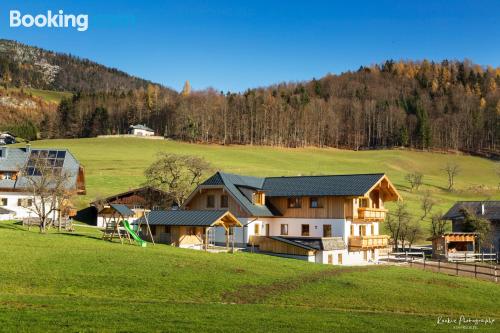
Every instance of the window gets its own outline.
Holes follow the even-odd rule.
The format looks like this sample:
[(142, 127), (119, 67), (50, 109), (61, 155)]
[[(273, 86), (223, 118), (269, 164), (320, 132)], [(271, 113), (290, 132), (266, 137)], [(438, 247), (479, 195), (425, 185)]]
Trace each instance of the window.
[(323, 225), (323, 237), (332, 237), (332, 234), (331, 225)]
[(226, 195), (221, 195), (220, 200), (220, 207), (223, 208), (228, 208), (228, 196)]
[(334, 255), (330, 254), (328, 256), (328, 264), (333, 264), (333, 256)]
[(368, 207), (368, 199), (366, 198), (362, 198), (361, 200), (360, 198), (359, 205), (359, 206), (364, 208)]
[(8, 202), (7, 198), (0, 198), (0, 205), (3, 206), (7, 206)]
[(255, 235), (259, 235), (260, 233), (260, 224), (257, 224), (257, 222), (254, 226), (254, 233)]
[(288, 224), (281, 224), (280, 233), (282, 235), (288, 235)]
[(215, 199), (214, 195), (207, 195), (207, 199), (206, 206), (208, 208), (215, 208)]
[(309, 236), (309, 224), (302, 224), (301, 227), (301, 235), (304, 236)]
[(375, 227), (372, 223), (371, 225), (370, 232), (371, 235), (375, 235)]
[(355, 235), (355, 229), (353, 224), (351, 224), (350, 229), (350, 235), (353, 236)]
[(342, 255), (340, 252), (338, 255), (338, 264), (341, 265), (342, 263)]
[(288, 208), (301, 208), (301, 198), (299, 197), (290, 197), (292, 198), (288, 198)]
[(254, 204), (260, 205), (264, 205), (265, 203), (265, 194), (262, 192), (256, 192), (252, 194)]
[(17, 206), (22, 207), (31, 207), (33, 203), (32, 200), (33, 199), (23, 198), (19, 198), (17, 202)]
[(310, 208), (321, 208), (319, 204), (319, 198), (317, 197), (311, 197), (310, 200)]
[(361, 225), (360, 228), (360, 235), (362, 236), (366, 236), (366, 225)]

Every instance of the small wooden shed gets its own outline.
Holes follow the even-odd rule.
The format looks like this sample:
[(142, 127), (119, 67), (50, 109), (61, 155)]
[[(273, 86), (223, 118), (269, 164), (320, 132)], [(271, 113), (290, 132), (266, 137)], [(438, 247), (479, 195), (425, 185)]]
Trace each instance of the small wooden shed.
[(147, 219), (151, 228), (154, 242), (168, 244), (175, 246), (208, 250), (209, 246), (214, 246), (215, 241), (214, 236), (216, 227), (221, 227), (225, 229), (226, 233), (226, 249), (234, 243), (234, 228), (243, 226), (233, 214), (226, 210), (155, 210), (148, 213), (143, 217), (133, 223), (138, 224)]
[(450, 233), (445, 233), (441, 235), (430, 238), (432, 242), (433, 258), (442, 259), (447, 259), (454, 256), (461, 255), (471, 254), (476, 252), (476, 242), (477, 234), (472, 232), (452, 232)]

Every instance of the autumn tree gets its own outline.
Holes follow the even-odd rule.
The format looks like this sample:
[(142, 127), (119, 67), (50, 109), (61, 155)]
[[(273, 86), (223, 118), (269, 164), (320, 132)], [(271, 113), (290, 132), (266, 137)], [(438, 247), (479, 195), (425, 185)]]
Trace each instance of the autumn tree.
[(181, 206), (194, 189), (212, 169), (209, 163), (204, 159), (196, 156), (186, 155), (180, 155), (168, 153), (159, 153), (156, 160), (145, 170), (146, 181), (147, 185), (160, 189), (167, 193), (174, 201), (177, 205)]

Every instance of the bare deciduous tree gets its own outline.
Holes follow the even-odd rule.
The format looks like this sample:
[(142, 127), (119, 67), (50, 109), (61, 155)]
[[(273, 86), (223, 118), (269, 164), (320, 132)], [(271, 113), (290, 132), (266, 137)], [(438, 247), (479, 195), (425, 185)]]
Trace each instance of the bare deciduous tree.
[(386, 220), (386, 224), (389, 231), (394, 242), (394, 250), (398, 250), (398, 241), (403, 240), (403, 247), (406, 237), (407, 227), (411, 221), (411, 217), (405, 204), (401, 202), (398, 202), (396, 208), (393, 212), (388, 214)]
[(433, 214), (431, 218), (430, 232), (432, 237), (440, 236), (441, 235), (445, 233), (447, 221), (443, 218), (443, 214), (440, 212)]
[(27, 182), (27, 186), (33, 198), (32, 206), (28, 208), (37, 215), (40, 220), (40, 232), (44, 233), (48, 225), (49, 217), (52, 213), (56, 211), (60, 220), (60, 210), (64, 202), (68, 202), (73, 193), (68, 188), (68, 183), (71, 175), (63, 170), (54, 168), (46, 159), (38, 158), (30, 158), (29, 164), (30, 174), (25, 174), (24, 177)]
[(405, 180), (410, 184), (410, 190), (413, 191), (414, 189), (418, 191), (419, 187), (422, 185), (423, 181), (423, 174), (422, 174), (418, 172), (413, 172), (411, 173), (410, 173), (405, 176)]
[(179, 155), (168, 153), (160, 153), (156, 161), (151, 164), (145, 171), (146, 181), (148, 185), (155, 187), (164, 191), (170, 195), (177, 205), (182, 205), (192, 191), (201, 181), (204, 175), (211, 171), (211, 166), (207, 161), (200, 157), (185, 155)]
[(454, 186), (455, 182), (455, 177), (459, 174), (460, 170), (460, 169), (459, 165), (453, 162), (449, 162), (445, 167), (443, 170), (445, 171), (448, 177), (448, 189), (449, 191), (453, 191)]
[(422, 221), (428, 217), (434, 207), (435, 203), (435, 201), (432, 197), (430, 191), (426, 191), (424, 195), (422, 196), (421, 200), (421, 204), (420, 206), (422, 210), (422, 215), (420, 219)]

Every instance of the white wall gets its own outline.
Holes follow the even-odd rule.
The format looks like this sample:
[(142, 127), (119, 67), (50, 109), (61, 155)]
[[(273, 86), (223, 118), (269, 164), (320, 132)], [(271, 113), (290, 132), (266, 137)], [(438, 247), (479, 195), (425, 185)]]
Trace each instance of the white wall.
[[(18, 206), (18, 199), (33, 199), (32, 195), (28, 193), (16, 192), (0, 192), (0, 198), (7, 198), (7, 206), (0, 206), (6, 209), (13, 211), (15, 214), (13, 219), (20, 219), (30, 217), (37, 217), (37, 215), (34, 211), (33, 206), (30, 208), (26, 207)], [(56, 218), (56, 211), (48, 217)], [(47, 209), (50, 209), (50, 203), (46, 204)]]
[(281, 236), (281, 224), (288, 224), (288, 237), (302, 237), (302, 224), (309, 224), (309, 237), (323, 237), (323, 225), (331, 225), (332, 233), (332, 237), (345, 237), (345, 219), (318, 219), (296, 218), (263, 218), (261, 224), (270, 224), (270, 236)]
[(154, 136), (154, 132), (144, 130), (140, 129), (133, 129), (132, 132), (133, 135), (144, 136)]

